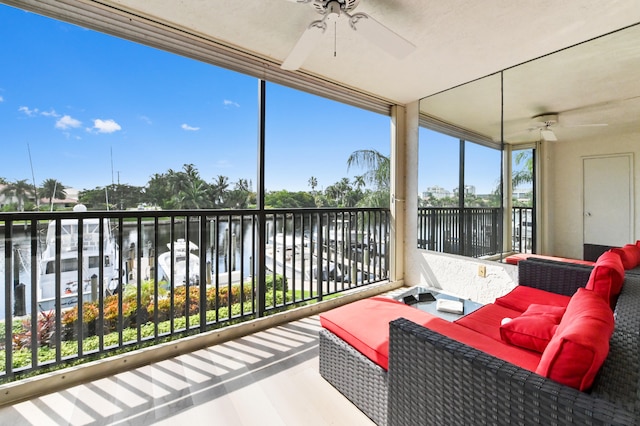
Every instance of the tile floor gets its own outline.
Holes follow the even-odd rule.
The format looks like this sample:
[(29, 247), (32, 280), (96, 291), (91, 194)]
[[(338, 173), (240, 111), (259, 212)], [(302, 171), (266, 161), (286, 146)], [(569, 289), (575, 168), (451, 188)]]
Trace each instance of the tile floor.
[(0, 425), (182, 425), (186, 426), (207, 425), (305, 425), (374, 425), (371, 421), (318, 374), (318, 340), (319, 320), (316, 315), (248, 336), (106, 378), (87, 383), (0, 409)]

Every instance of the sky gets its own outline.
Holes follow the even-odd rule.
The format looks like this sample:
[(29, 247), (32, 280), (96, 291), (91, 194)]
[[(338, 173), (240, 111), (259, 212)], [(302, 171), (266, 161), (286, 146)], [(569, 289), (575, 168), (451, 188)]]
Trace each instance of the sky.
[[(142, 186), (156, 173), (182, 169), (184, 164), (194, 164), (205, 181), (210, 182), (220, 175), (228, 177), (231, 183), (244, 178), (256, 184), (257, 155), (258, 79), (0, 4), (0, 142), (3, 148), (0, 176), (10, 181), (25, 179), (40, 186), (47, 178), (58, 179), (64, 186), (82, 190), (118, 183)], [(390, 118), (274, 84), (267, 83), (266, 147), (266, 189), (270, 190), (309, 191), (309, 177), (316, 176), (319, 190), (340, 180), (362, 174), (364, 170), (346, 168), (349, 155), (358, 149), (374, 149), (385, 155), (390, 155)], [(450, 190), (457, 186), (457, 156), (450, 161), (447, 152), (458, 147), (457, 142), (432, 134), (434, 141), (426, 150), (421, 140), (419, 186), (421, 192), (429, 186), (438, 185)], [(479, 193), (491, 192), (498, 178), (494, 164), (499, 152), (484, 149), (478, 152), (467, 174), (467, 183), (475, 185)]]

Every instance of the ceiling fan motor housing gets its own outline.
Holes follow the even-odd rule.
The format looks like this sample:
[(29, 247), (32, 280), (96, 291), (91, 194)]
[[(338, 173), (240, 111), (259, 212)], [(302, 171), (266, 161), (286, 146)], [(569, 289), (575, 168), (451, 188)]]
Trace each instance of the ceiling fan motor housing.
[(320, 1), (322, 0), (311, 1), (311, 6), (319, 13), (323, 15), (328, 12), (332, 12), (334, 6), (331, 4), (335, 4), (339, 5), (339, 11), (349, 12), (356, 8), (360, 1), (361, 0), (328, 0)]
[(532, 117), (533, 123), (538, 127), (547, 127), (552, 126), (558, 123), (558, 114), (554, 113), (545, 113)]

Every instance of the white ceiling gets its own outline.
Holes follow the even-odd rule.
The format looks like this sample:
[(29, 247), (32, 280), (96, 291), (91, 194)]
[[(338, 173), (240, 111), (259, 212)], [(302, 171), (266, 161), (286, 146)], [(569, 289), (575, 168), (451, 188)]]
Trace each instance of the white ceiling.
[[(322, 41), (302, 66), (302, 71), (401, 104), (438, 92), (640, 21), (640, 6), (638, 0), (517, 0), (449, 0), (445, 1), (405, 0), (361, 0), (354, 12), (365, 12), (418, 47), (414, 52), (402, 60), (397, 60), (349, 29), (344, 20), (339, 26), (334, 40), (332, 28), (328, 29)], [(310, 22), (320, 17), (310, 5), (297, 3), (293, 0), (105, 0), (97, 3), (111, 5), (205, 37), (279, 64), (284, 60)]]
[(506, 70), (501, 74), (492, 75), (426, 98), (421, 103), (421, 111), (442, 121), (456, 124), (495, 141), (501, 141), (501, 113), (504, 118), (504, 140), (512, 144), (527, 143), (540, 140), (540, 129), (532, 118), (541, 114), (553, 114), (556, 122), (550, 128), (561, 141), (576, 140), (589, 136), (607, 137), (640, 131), (640, 28), (639, 24), (581, 44)]

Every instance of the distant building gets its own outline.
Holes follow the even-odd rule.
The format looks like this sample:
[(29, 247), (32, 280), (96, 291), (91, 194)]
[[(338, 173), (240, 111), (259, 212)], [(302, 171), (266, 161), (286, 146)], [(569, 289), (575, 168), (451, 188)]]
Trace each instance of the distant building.
[(525, 202), (529, 201), (531, 198), (533, 189), (531, 188), (514, 188), (512, 192), (512, 198), (518, 201)]
[[(18, 203), (18, 199), (14, 196), (9, 194), (4, 194), (4, 190), (9, 185), (0, 184), (0, 209), (1, 209), (8, 205), (14, 204), (14, 205)], [(33, 195), (27, 195), (24, 200), (25, 204), (31, 202), (35, 203), (35, 199), (34, 199)]]
[(79, 190), (72, 188), (65, 188), (66, 197), (63, 199), (56, 199), (50, 200), (47, 198), (40, 198), (40, 205), (46, 205), (50, 206), (52, 204), (54, 210), (60, 210), (74, 206), (78, 203), (79, 199)]
[[(476, 194), (476, 187), (473, 185), (465, 185), (464, 188), (464, 195), (470, 195), (475, 196)], [(459, 192), (459, 188), (455, 187), (457, 188), (454, 188), (453, 193), (457, 195)]]
[[(64, 188), (67, 195), (65, 199), (57, 199), (49, 200), (49, 198), (43, 197), (39, 197), (39, 202), (40, 206), (49, 206), (53, 204), (55, 210), (71, 207), (78, 203), (79, 190), (72, 188)], [(8, 205), (17, 204), (18, 201), (16, 197), (12, 195), (7, 195), (3, 194), (4, 189), (8, 186), (0, 184), (0, 209), (1, 209)], [(29, 194), (25, 199), (25, 203), (30, 203), (37, 204), (33, 194)]]
[(439, 199), (451, 197), (451, 192), (441, 187), (436, 185), (437, 186), (428, 187), (426, 191), (424, 192), (423, 193), (422, 198), (426, 199), (430, 196), (435, 197), (433, 198)]

